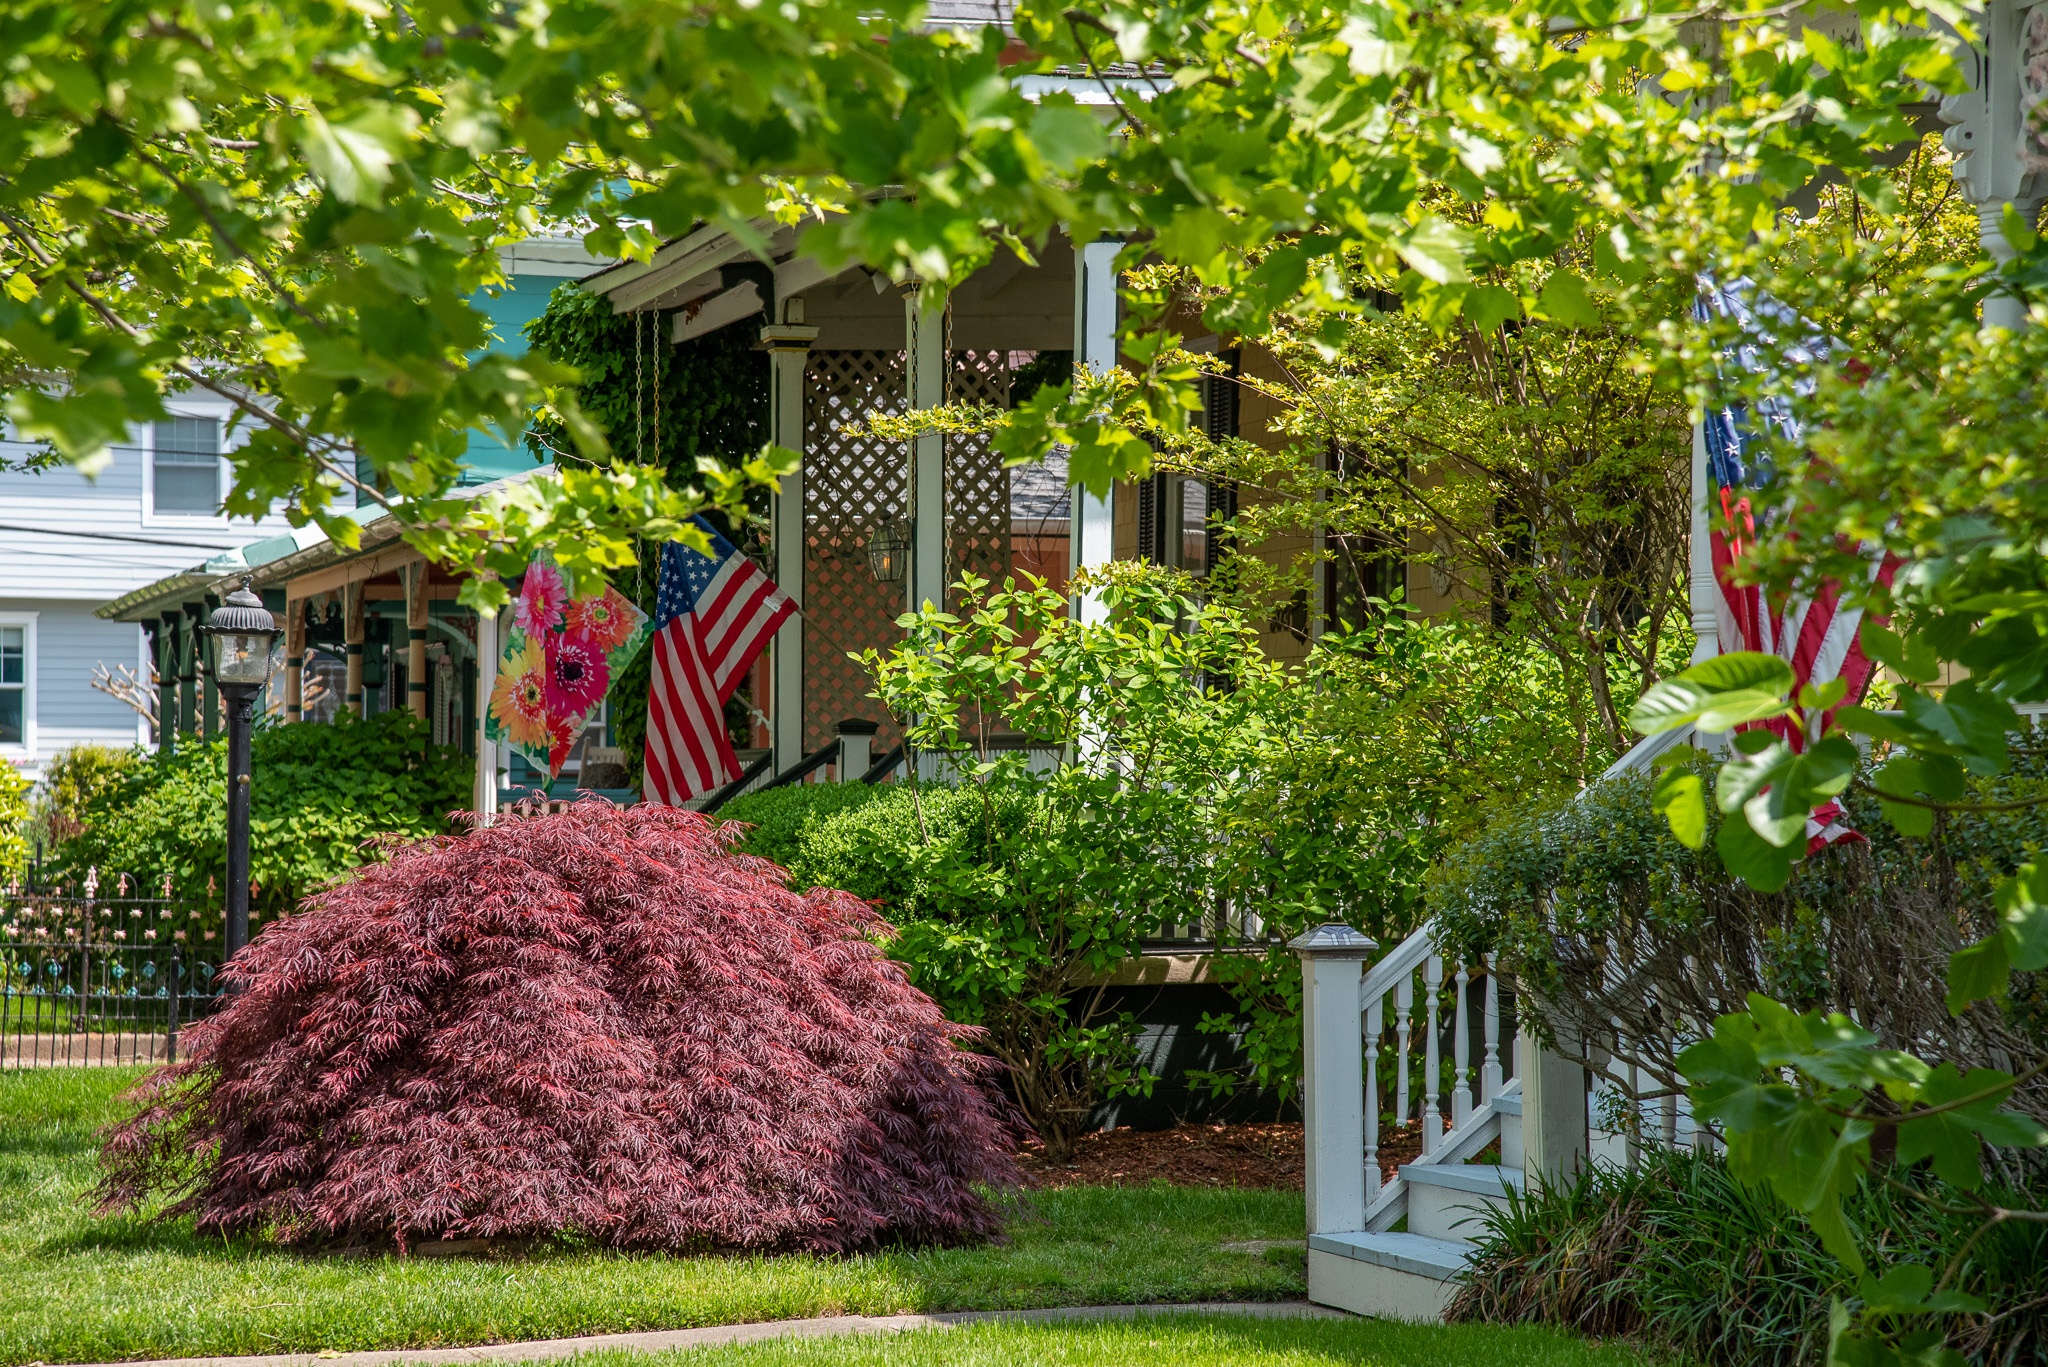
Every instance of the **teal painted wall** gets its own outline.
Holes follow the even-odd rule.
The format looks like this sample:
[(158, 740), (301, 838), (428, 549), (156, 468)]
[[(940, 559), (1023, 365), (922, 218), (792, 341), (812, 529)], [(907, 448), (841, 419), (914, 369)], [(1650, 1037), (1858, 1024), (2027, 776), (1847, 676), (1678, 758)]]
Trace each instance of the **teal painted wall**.
[[(494, 348), (523, 355), (529, 348), (524, 331), (526, 324), (543, 313), (552, 290), (561, 282), (561, 277), (540, 275), (512, 275), (505, 286), (480, 292), (471, 300), (491, 318), (495, 335)], [(497, 434), (472, 433), (466, 458), (469, 469), (462, 482), (466, 484), (480, 484), (533, 469), (537, 463), (523, 445), (509, 448)]]

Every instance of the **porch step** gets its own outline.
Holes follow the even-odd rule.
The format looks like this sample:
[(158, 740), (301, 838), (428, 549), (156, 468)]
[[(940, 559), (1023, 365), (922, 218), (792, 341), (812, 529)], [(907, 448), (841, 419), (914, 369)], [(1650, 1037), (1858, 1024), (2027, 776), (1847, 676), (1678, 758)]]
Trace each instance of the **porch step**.
[(1315, 1234), (1308, 1240), (1311, 1249), (1439, 1280), (1448, 1279), (1462, 1270), (1468, 1260), (1470, 1249), (1467, 1245), (1411, 1233), (1364, 1233)]
[(1468, 1246), (1414, 1233), (1346, 1232), (1312, 1235), (1309, 1240), (1308, 1271), (1309, 1300), (1360, 1314), (1419, 1322), (1439, 1322), (1455, 1288), (1452, 1279), (1466, 1266)]
[(1401, 1166), (1400, 1174), (1407, 1196), (1408, 1230), (1413, 1234), (1462, 1246), (1469, 1245), (1481, 1230), (1484, 1211), (1504, 1205), (1510, 1192), (1521, 1193), (1525, 1181), (1521, 1168), (1495, 1165), (1414, 1163)]

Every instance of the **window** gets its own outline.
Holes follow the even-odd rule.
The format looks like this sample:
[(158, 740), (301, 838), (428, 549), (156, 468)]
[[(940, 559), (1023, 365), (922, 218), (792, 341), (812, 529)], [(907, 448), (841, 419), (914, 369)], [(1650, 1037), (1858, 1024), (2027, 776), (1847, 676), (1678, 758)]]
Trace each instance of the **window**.
[(160, 513), (216, 514), (220, 506), (220, 424), (217, 419), (181, 417), (155, 423), (153, 454), (153, 508)]
[(28, 698), (29, 670), (29, 634), (26, 625), (0, 626), (0, 744), (25, 745), (29, 715)]
[(1215, 569), (1224, 536), (1218, 533), (1217, 523), (1227, 522), (1236, 515), (1236, 492), (1233, 486), (1215, 485), (1187, 476), (1159, 474), (1146, 477), (1137, 484), (1137, 538), (1140, 557), (1152, 563), (1180, 568), (1200, 578)]

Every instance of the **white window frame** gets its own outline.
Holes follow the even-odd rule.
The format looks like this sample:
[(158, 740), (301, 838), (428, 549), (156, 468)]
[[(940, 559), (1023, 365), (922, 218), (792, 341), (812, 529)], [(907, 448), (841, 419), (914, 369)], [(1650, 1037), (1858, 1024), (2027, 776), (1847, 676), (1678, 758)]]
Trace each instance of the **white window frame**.
[[(142, 524), (146, 527), (225, 527), (231, 522), (226, 514), (218, 511), (207, 513), (171, 511), (160, 512), (156, 509), (154, 479), (156, 460), (155, 423), (142, 424), (142, 438), (137, 444), (143, 455), (143, 507)], [(230, 487), (227, 453), (230, 448), (230, 411), (225, 408), (183, 404), (170, 407), (167, 416), (213, 420), (220, 426), (220, 448), (216, 457), (216, 505), (224, 499)]]
[(38, 612), (0, 611), (0, 627), (18, 627), (23, 629), (24, 655), (23, 708), (23, 742), (0, 742), (0, 755), (11, 759), (22, 757), (32, 758), (38, 753), (37, 702), (38, 647), (37, 631)]

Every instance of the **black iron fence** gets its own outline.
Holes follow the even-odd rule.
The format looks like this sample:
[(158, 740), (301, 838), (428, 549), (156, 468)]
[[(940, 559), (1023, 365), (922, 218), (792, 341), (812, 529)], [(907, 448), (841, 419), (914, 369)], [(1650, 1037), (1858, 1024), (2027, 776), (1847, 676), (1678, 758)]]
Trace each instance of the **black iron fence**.
[(179, 1032), (211, 1011), (218, 1000), (222, 918), (219, 906), (166, 896), (142, 896), (139, 881), (121, 874), (103, 882), (95, 874), (74, 887), (9, 886), (0, 891), (0, 1068), (149, 1064), (176, 1061)]

